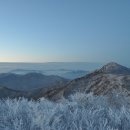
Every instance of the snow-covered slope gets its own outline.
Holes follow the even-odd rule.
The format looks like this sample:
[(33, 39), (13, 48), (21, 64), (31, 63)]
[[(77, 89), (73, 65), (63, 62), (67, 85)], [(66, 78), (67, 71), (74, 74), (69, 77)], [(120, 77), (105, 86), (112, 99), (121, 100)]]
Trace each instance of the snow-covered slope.
[(129, 69), (120, 65), (116, 63), (110, 63), (104, 66), (100, 69), (95, 71), (94, 72), (87, 75), (83, 77), (73, 80), (66, 85), (66, 86), (61, 89), (57, 90), (57, 95), (52, 95), (52, 97), (54, 97), (59, 98), (63, 96), (63, 97), (67, 97), (72, 94), (78, 92), (83, 92), (87, 93), (92, 92), (97, 95), (105, 95), (110, 93), (114, 90), (117, 90), (121, 92), (126, 92), (129, 96), (130, 92), (130, 80)]

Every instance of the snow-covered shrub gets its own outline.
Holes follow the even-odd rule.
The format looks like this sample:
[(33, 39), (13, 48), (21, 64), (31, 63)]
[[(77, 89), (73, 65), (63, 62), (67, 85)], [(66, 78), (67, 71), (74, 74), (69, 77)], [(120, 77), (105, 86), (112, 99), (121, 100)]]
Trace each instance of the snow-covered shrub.
[(13, 100), (9, 99), (4, 100), (0, 100), (0, 130), (130, 130), (130, 107), (129, 103), (130, 99), (128, 97), (121, 95), (123, 94), (118, 94), (112, 93), (111, 97), (103, 96), (94, 96), (91, 94), (85, 95), (87, 94), (80, 93), (76, 93), (78, 94), (73, 95), (67, 100), (64, 99), (63, 101), (57, 103), (51, 102), (43, 98), (41, 100), (37, 101), (29, 101), (26, 99), (22, 98), (18, 100), (16, 99)]

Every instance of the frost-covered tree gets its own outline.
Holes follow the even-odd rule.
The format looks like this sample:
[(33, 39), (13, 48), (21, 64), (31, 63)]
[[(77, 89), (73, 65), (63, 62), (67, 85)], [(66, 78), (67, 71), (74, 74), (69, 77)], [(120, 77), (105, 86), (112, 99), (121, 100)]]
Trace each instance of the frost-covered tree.
[(92, 92), (91, 94), (76, 93), (76, 94), (69, 97), (69, 99), (64, 99), (61, 101), (57, 103), (51, 102), (43, 98), (38, 101), (29, 101), (26, 99), (22, 98), (18, 100), (16, 99), (12, 100), (10, 99), (0, 100), (0, 130), (130, 130), (130, 107), (129, 103), (130, 99), (125, 95), (121, 93), (113, 92), (110, 97), (108, 96), (93, 96)]

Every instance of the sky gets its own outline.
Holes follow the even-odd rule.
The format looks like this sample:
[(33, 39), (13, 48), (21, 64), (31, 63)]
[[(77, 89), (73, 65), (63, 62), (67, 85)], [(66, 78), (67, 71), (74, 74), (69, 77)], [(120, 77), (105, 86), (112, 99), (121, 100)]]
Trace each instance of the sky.
[(108, 62), (113, 61), (130, 66), (130, 62), (129, 58), (130, 54), (130, 0), (0, 0), (0, 62)]

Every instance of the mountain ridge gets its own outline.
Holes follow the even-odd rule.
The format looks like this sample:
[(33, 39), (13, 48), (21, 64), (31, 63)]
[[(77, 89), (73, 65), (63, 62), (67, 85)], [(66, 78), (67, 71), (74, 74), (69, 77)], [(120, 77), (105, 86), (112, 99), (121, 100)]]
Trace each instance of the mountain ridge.
[[(114, 90), (127, 91), (127, 94), (130, 95), (130, 76), (129, 72), (126, 72), (126, 70), (129, 70), (129, 68), (123, 66), (116, 63), (111, 62), (107, 64), (100, 69), (93, 72), (84, 76), (73, 80), (69, 82), (66, 86), (59, 90), (57, 90), (57, 95), (52, 95), (53, 98), (55, 96), (57, 99), (63, 97), (67, 98), (68, 96), (77, 92), (81, 92), (86, 93), (92, 92), (96, 95), (105, 95), (109, 93)], [(124, 67), (125, 71), (122, 71), (119, 74), (119, 71), (123, 69)], [(103, 68), (107, 68), (107, 72), (106, 69)], [(111, 69), (108, 69), (109, 68)], [(127, 73), (124, 73), (125, 72)]]

